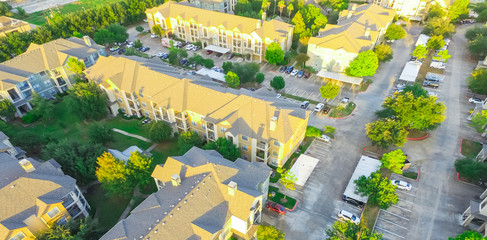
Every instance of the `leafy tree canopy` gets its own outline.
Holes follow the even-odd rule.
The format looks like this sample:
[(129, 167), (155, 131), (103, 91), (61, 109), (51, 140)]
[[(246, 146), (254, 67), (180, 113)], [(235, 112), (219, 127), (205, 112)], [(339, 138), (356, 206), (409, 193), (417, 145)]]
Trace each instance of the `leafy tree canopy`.
[(276, 90), (280, 90), (284, 88), (285, 86), (285, 82), (282, 76), (276, 76), (271, 80), (270, 85), (272, 87)]
[(373, 145), (377, 145), (384, 149), (389, 147), (391, 145), (402, 146), (407, 140), (407, 136), (408, 134), (400, 122), (394, 120), (388, 119), (382, 119), (375, 122), (366, 124), (366, 133), (370, 140), (371, 139)]
[(291, 190), (295, 190), (295, 188), (294, 184), (297, 180), (296, 176), (289, 170), (288, 170), (281, 174), (281, 176), (280, 181), (282, 185), (286, 188)]
[(467, 80), (468, 82), (469, 89), (474, 92), (480, 94), (487, 94), (487, 71), (483, 69), (479, 69), (472, 72), (471, 77)]
[(260, 84), (265, 80), (265, 76), (264, 74), (259, 72), (259, 73), (256, 74), (256, 82)]
[(35, 239), (42, 240), (71, 240), (94, 239), (99, 239), (102, 235), (102, 230), (100, 229), (98, 221), (89, 217), (84, 219), (80, 219), (72, 220), (74, 219), (69, 219), (66, 224), (62, 225), (56, 224), (50, 228), (45, 229), (45, 230), (35, 234)]
[(171, 126), (167, 123), (163, 121), (153, 121), (149, 129), (149, 139), (153, 142), (161, 142), (170, 139), (172, 136), (172, 130)]
[(349, 66), (346, 70), (346, 74), (350, 76), (361, 77), (367, 76), (371, 76), (375, 74), (378, 67), (378, 58), (376, 54), (371, 50), (367, 50), (369, 51), (364, 51), (359, 53), (357, 57), (351, 62)]
[(448, 51), (448, 50), (444, 49), (446, 50), (443, 50), (439, 51), (437, 55), (439, 56), (433, 56), (433, 60), (434, 59), (439, 61), (448, 62), (448, 59), (452, 57), (451, 56)]
[(207, 143), (207, 144), (203, 146), (203, 149), (208, 150), (212, 149), (217, 151), (218, 152), (226, 159), (231, 160), (229, 161), (234, 161), (241, 156), (241, 153), (238, 147), (229, 140), (225, 138), (219, 137), (215, 142), (211, 141)]
[(446, 42), (443, 40), (443, 36), (441, 35), (436, 35), (438, 36), (433, 36), (428, 39), (426, 46), (429, 49), (436, 50), (440, 50), (444, 45), (445, 47)]
[(436, 18), (429, 19), (423, 31), (424, 34), (433, 36), (438, 35), (442, 35), (445, 37), (451, 37), (452, 33), (456, 30), (455, 29), (454, 25), (450, 23), (450, 22), (438, 17), (434, 17)]
[(11, 16), (13, 15), (10, 11), (12, 8), (7, 2), (0, 2), (0, 16)]
[(447, 13), (441, 5), (436, 3), (432, 5), (431, 6), (427, 14), (426, 18), (428, 19), (437, 18), (441, 18), (445, 17)]
[(85, 70), (85, 66), (84, 62), (78, 60), (74, 58), (69, 58), (67, 61), (67, 63), (68, 69), (75, 73), (79, 75), (82, 74), (83, 70)]
[(487, 55), (487, 37), (485, 36), (481, 37), (479, 37), (470, 42), (468, 48), (471, 54), (479, 56), (483, 56)]
[(322, 134), (321, 130), (315, 127), (311, 126), (307, 126), (305, 136), (308, 137), (321, 137)]
[(337, 221), (326, 230), (326, 235), (328, 236), (327, 240), (358, 240), (362, 239), (363, 240), (382, 240), (382, 234), (375, 231), (373, 232), (366, 228), (363, 224), (357, 225), (349, 221), (341, 222), (343, 221)]
[(391, 40), (398, 40), (404, 38), (406, 35), (406, 31), (400, 26), (396, 24), (391, 24), (387, 29), (385, 35), (386, 39)]
[(400, 148), (396, 150), (392, 151), (383, 155), (381, 159), (383, 169), (384, 168), (386, 168), (397, 174), (402, 174), (402, 170), (401, 170), (407, 157)]
[(404, 94), (403, 95), (409, 92), (412, 93), (415, 98), (422, 96), (423, 97), (429, 97), (428, 92), (428, 91), (423, 88), (420, 84), (416, 83), (413, 85), (407, 85), (400, 94)]
[(472, 28), (471, 28), (466, 32), (465, 36), (468, 40), (472, 41), (478, 38), (479, 37), (483, 37), (487, 36), (487, 27), (483, 26), (476, 26)]
[(379, 44), (381, 45), (377, 45), (374, 49), (374, 53), (375, 52), (380, 62), (386, 62), (392, 59), (393, 55), (391, 46), (386, 44)]
[(462, 159), (459, 159), (455, 161), (455, 168), (456, 172), (458, 172), (461, 177), (469, 180), (473, 182), (483, 181), (487, 181), (487, 165), (486, 163), (481, 161), (477, 161), (473, 156)]
[(12, 102), (7, 99), (3, 99), (1, 100), (0, 101), (0, 116), (4, 117), (8, 119), (12, 119), (14, 118), (16, 113), (16, 109)]
[(260, 240), (284, 240), (285, 238), (285, 233), (279, 230), (272, 226), (259, 225), (257, 228), (257, 239)]
[(185, 131), (180, 134), (178, 138), (178, 142), (179, 152), (181, 156), (194, 146), (199, 147), (203, 146), (203, 142), (201, 139), (195, 131)]
[(481, 111), (472, 117), (472, 124), (469, 125), (475, 128), (477, 132), (481, 133), (485, 132), (483, 128), (487, 123), (487, 110), (481, 110)]
[(107, 152), (105, 152), (100, 156), (97, 159), (96, 177), (102, 186), (110, 195), (127, 195), (131, 193), (133, 189), (133, 183), (130, 178), (130, 171), (126, 166), (124, 161), (115, 158), (114, 156)]
[(487, 239), (481, 236), (483, 235), (475, 231), (471, 230), (469, 231), (465, 231), (465, 232), (458, 235), (455, 238), (451, 238), (450, 236), (449, 240), (483, 240)]
[(411, 54), (419, 59), (427, 58), (426, 57), (428, 53), (428, 50), (426, 46), (422, 45), (418, 45), (413, 51), (413, 54)]
[(225, 75), (225, 81), (229, 87), (233, 88), (237, 88), (240, 84), (239, 76), (235, 73), (230, 71)]
[(106, 103), (107, 105), (107, 99), (105, 93), (94, 83), (89, 83), (81, 82), (73, 85), (73, 88), (68, 90), (68, 95), (65, 99), (68, 105), (74, 114), (78, 115), (78, 114), (82, 115), (85, 119), (89, 119), (98, 120), (104, 118), (108, 114)]
[(329, 83), (324, 86), (321, 86), (320, 89), (320, 94), (322, 98), (327, 99), (327, 101), (334, 98), (338, 95), (340, 88), (339, 86), (334, 84)]
[(468, 4), (469, 6), (469, 0), (456, 0), (450, 7), (448, 11), (448, 17), (449, 17), (451, 21), (456, 21), (459, 17), (460, 15), (469, 13)]
[(368, 201), (374, 205), (378, 205), (382, 209), (386, 209), (390, 206), (398, 202), (398, 198), (395, 192), (396, 186), (391, 183), (391, 181), (384, 177), (381, 177), (380, 171), (375, 171), (377, 172), (372, 173), (369, 177), (363, 176), (353, 182), (357, 185), (357, 193), (363, 196), (369, 196)]

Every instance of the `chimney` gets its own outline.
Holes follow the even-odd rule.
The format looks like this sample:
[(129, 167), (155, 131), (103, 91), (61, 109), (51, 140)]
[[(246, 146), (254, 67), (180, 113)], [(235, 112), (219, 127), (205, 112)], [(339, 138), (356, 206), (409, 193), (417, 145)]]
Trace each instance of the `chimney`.
[(228, 185), (228, 194), (232, 196), (235, 196), (235, 194), (237, 190), (237, 183), (233, 181), (231, 181)]
[(369, 37), (370, 35), (370, 28), (366, 28), (364, 35), (365, 37)]
[(277, 116), (273, 116), (270, 121), (270, 129), (271, 131), (275, 131), (278, 119), (278, 117)]
[(355, 11), (349, 11), (347, 17), (347, 19), (350, 19), (352, 16), (354, 12)]
[(352, 11), (355, 11), (357, 7), (357, 4), (353, 3), (355, 4), (352, 4)]
[(171, 178), (172, 185), (175, 186), (180, 186), (181, 182), (180, 176), (178, 174), (174, 174)]
[(83, 39), (86, 45), (90, 47), (92, 46), (92, 44), (89, 36), (83, 36)]
[(262, 25), (265, 20), (266, 22), (266, 13), (265, 10), (262, 14)]
[(19, 161), (19, 163), (26, 172), (29, 173), (35, 171), (35, 169), (31, 162), (30, 161), (26, 159), (23, 159)]
[(355, 4), (353, 4), (351, 8), (352, 9), (348, 11), (347, 19), (350, 19), (355, 12), (356, 10), (357, 5)]
[(262, 24), (262, 20), (257, 20), (256, 29), (259, 29), (260, 28)]

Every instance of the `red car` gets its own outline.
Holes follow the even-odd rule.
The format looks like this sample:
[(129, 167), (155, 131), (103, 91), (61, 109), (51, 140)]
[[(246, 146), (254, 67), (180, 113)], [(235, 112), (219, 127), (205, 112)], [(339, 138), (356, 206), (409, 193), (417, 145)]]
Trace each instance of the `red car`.
[(209, 55), (211, 55), (213, 52), (214, 51), (208, 50), (207, 50), (206, 54)]
[(274, 211), (282, 215), (284, 215), (286, 212), (286, 208), (278, 204), (273, 202), (269, 202), (268, 204), (267, 202), (267, 208), (269, 208), (269, 209)]

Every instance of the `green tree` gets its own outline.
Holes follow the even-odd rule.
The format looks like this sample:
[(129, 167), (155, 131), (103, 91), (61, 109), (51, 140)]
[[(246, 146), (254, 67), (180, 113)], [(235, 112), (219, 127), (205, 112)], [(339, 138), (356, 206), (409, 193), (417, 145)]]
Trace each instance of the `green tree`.
[(284, 0), (280, 0), (278, 3), (278, 7), (280, 12), (280, 16), (282, 16), (282, 12), (283, 10), (286, 6), (286, 4)]
[(167, 123), (163, 121), (153, 121), (149, 129), (149, 138), (151, 141), (156, 143), (159, 142), (165, 141), (171, 138), (172, 134), (172, 130), (171, 126)]
[(448, 50), (444, 49), (446, 50), (439, 51), (437, 55), (438, 55), (437, 57), (435, 56), (432, 58), (439, 61), (448, 62), (448, 59), (452, 57), (451, 56), (448, 51)]
[(409, 92), (412, 93), (415, 98), (422, 96), (423, 98), (429, 97), (428, 93), (420, 84), (416, 83), (413, 85), (406, 85), (402, 92), (400, 93), (403, 94), (403, 95)]
[(385, 34), (385, 38), (388, 40), (398, 40), (404, 38), (406, 35), (406, 31), (400, 26), (396, 24), (391, 24), (387, 29)]
[(428, 53), (427, 47), (423, 45), (418, 45), (414, 50), (412, 55), (416, 57), (418, 58), (416, 59), (421, 59), (426, 58), (426, 57)]
[(79, 114), (86, 119), (94, 120), (98, 120), (104, 118), (108, 114), (107, 107), (107, 98), (104, 92), (94, 83), (86, 83), (82, 82), (74, 84), (72, 88), (68, 90), (68, 96), (64, 98), (67, 104), (74, 114)]
[(291, 16), (293, 9), (294, 11), (294, 7), (292, 3), (290, 2), (287, 6), (288, 14), (288, 16), (291, 20)]
[(436, 36), (431, 36), (428, 40), (426, 46), (429, 49), (435, 50), (439, 50), (447, 43), (443, 40), (443, 36), (442, 35), (438, 35)]
[(230, 71), (225, 75), (225, 81), (229, 87), (233, 88), (237, 88), (240, 84), (239, 76), (235, 73)]
[(378, 58), (376, 54), (371, 50), (366, 51), (360, 52), (358, 56), (351, 62), (349, 66), (346, 70), (346, 74), (350, 76), (361, 77), (367, 76), (371, 76), (375, 74), (378, 67)]
[(127, 30), (125, 27), (117, 23), (114, 23), (107, 26), (107, 30), (112, 34), (112, 38), (113, 42), (120, 42), (118, 43), (124, 42), (126, 41), (129, 35), (128, 36)]
[(477, 132), (482, 133), (484, 133), (484, 127), (487, 123), (487, 110), (481, 110), (481, 111), (472, 117), (472, 124), (469, 124), (469, 126), (471, 126), (475, 128)]
[(16, 109), (12, 102), (7, 99), (3, 99), (1, 100), (0, 101), (0, 116), (5, 118), (8, 120), (13, 119), (15, 116), (17, 110)]
[(306, 53), (302, 53), (298, 54), (295, 58), (296, 62), (296, 66), (299, 66), (304, 68), (306, 63), (310, 58)]
[(481, 3), (475, 4), (475, 6), (473, 6), (473, 10), (478, 14), (480, 14), (482, 11), (487, 9), (487, 3), (485, 2)]
[(155, 35), (160, 36), (166, 35), (165, 34), (165, 32), (160, 25), (157, 24), (152, 27), (152, 31)]
[(282, 76), (276, 76), (271, 80), (270, 85), (272, 87), (276, 90), (280, 90), (284, 88), (285, 86), (285, 82)]
[(260, 70), (260, 66), (256, 63), (248, 63), (242, 64), (238, 63), (234, 63), (232, 68), (233, 69), (229, 70), (235, 73), (239, 76), (240, 82), (241, 84), (253, 81), (256, 75)]
[(340, 88), (339, 86), (331, 83), (329, 83), (324, 86), (321, 86), (320, 89), (320, 96), (328, 101), (331, 99), (333, 99), (338, 95)]
[(110, 142), (114, 140), (113, 132), (110, 127), (106, 124), (100, 123), (101, 122), (96, 122), (92, 124), (91, 124), (88, 129), (88, 135), (90, 139), (92, 142), (101, 144), (105, 145)]
[(442, 35), (445, 37), (451, 37), (452, 34), (455, 30), (455, 26), (448, 21), (445, 21), (444, 19), (436, 17), (436, 18), (429, 19), (423, 31), (424, 34), (432, 36), (437, 35)]
[(382, 119), (375, 122), (366, 124), (366, 133), (370, 140), (371, 139), (373, 145), (377, 145), (384, 149), (388, 147), (393, 144), (400, 147), (407, 141), (407, 137), (408, 133), (401, 124), (400, 122), (394, 120), (388, 119)]
[(25, 10), (21, 7), (16, 7), (17, 13), (20, 19), (23, 19), (27, 17), (28, 16)]
[(281, 174), (281, 176), (280, 181), (282, 185), (286, 188), (291, 190), (295, 190), (295, 186), (294, 185), (297, 180), (297, 179), (293, 173), (288, 170)]
[(446, 16), (447, 13), (446, 12), (443, 7), (439, 4), (435, 4), (431, 5), (431, 7), (430, 7), (426, 17), (428, 19), (438, 18), (442, 18)]
[(208, 150), (215, 150), (221, 154), (224, 158), (230, 160), (230, 161), (234, 161), (241, 156), (241, 153), (238, 147), (229, 140), (225, 138), (221, 137), (215, 141), (211, 141), (207, 143), (207, 144), (203, 146), (203, 149)]
[(137, 39), (134, 43), (134, 48), (141, 48), (143, 45), (141, 41), (139, 40), (141, 39)]
[(458, 235), (454, 238), (451, 238), (450, 236), (449, 240), (486, 240), (486, 238), (482, 237), (482, 235), (476, 231), (470, 230), (471, 231), (466, 231)]
[(212, 59), (208, 58), (206, 59), (204, 59), (204, 67), (207, 68), (212, 68), (214, 65), (214, 61)]
[(483, 36), (484, 37), (479, 37), (475, 39), (469, 43), (468, 48), (471, 54), (474, 55), (481, 56), (485, 56), (487, 53), (487, 37)]
[(185, 131), (180, 134), (178, 138), (178, 142), (179, 154), (182, 155), (195, 146), (200, 148), (203, 144), (203, 142), (199, 136), (195, 131)]
[(259, 72), (259, 73), (256, 74), (256, 82), (260, 84), (265, 80), (265, 76), (264, 74)]
[(484, 10), (480, 13), (479, 13), (477, 18), (476, 19), (477, 22), (481, 22), (483, 23), (487, 22), (487, 9), (485, 10)]
[(390, 206), (398, 202), (398, 198), (395, 192), (396, 186), (392, 184), (390, 180), (385, 177), (381, 177), (380, 171), (372, 172), (369, 177), (363, 176), (353, 182), (357, 185), (356, 193), (357, 193), (363, 196), (369, 196), (368, 200), (371, 204), (379, 206), (382, 209), (386, 209)]
[(80, 219), (72, 220), (74, 219), (69, 219), (66, 224), (61, 225), (57, 224), (40, 232), (35, 234), (35, 239), (42, 240), (67, 240), (98, 239), (102, 236), (102, 232), (99, 228), (99, 224), (97, 220), (94, 220), (90, 217), (84, 219)]
[(472, 28), (471, 28), (466, 32), (465, 37), (470, 41), (472, 41), (480, 37), (484, 37), (487, 36), (487, 27), (483, 26), (476, 26)]
[(144, 27), (143, 27), (139, 25), (140, 26), (136, 26), (136, 28), (135, 28), (137, 32), (143, 32), (144, 31)]
[(63, 139), (58, 142), (53, 138), (42, 150), (42, 158), (47, 160), (53, 158), (62, 166), (62, 170), (68, 175), (76, 179), (79, 183), (84, 184), (94, 180), (96, 162), (96, 158), (102, 154), (105, 149), (105, 147), (100, 144), (86, 143), (82, 143), (72, 139)]
[(448, 11), (448, 17), (449, 17), (451, 21), (456, 21), (459, 17), (460, 15), (469, 13), (469, 9), (467, 8), (469, 4), (469, 0), (456, 0), (450, 7)]
[(104, 152), (101, 156), (97, 158), (96, 176), (98, 180), (109, 195), (128, 195), (132, 192), (134, 187), (134, 183), (131, 179), (130, 172), (126, 165), (124, 161), (117, 159), (107, 152)]
[(233, 69), (233, 63), (228, 61), (224, 62), (223, 61), (222, 68), (223, 70), (225, 74), (226, 74)]
[(257, 239), (260, 240), (284, 240), (285, 238), (285, 233), (279, 230), (272, 226), (259, 225), (257, 228)]
[(84, 62), (83, 62), (71, 57), (67, 61), (67, 65), (69, 70), (77, 74), (77, 75), (81, 75), (85, 69), (85, 65)]
[(397, 174), (402, 174), (402, 169), (404, 165), (404, 163), (407, 158), (407, 157), (403, 152), (401, 149), (399, 149), (383, 154), (383, 155), (381, 159), (383, 169), (384, 168), (386, 168)]
[(31, 99), (30, 102), (33, 106), (33, 110), (32, 108), (31, 113), (42, 118), (42, 120), (46, 121), (52, 119), (54, 116), (54, 104), (50, 101), (40, 96), (38, 93), (34, 92), (32, 95), (32, 101)]
[(301, 12), (298, 11), (295, 15), (292, 20), (292, 23), (294, 23), (294, 33), (298, 35), (305, 31), (306, 29), (306, 25), (304, 22), (303, 15), (302, 17)]
[(381, 45), (377, 45), (374, 49), (375, 54), (376, 52), (377, 57), (380, 62), (386, 62), (392, 59), (393, 57), (392, 49), (390, 45), (383, 44), (379, 44)]
[(328, 236), (327, 240), (358, 240), (362, 239), (363, 240), (382, 240), (382, 234), (375, 231), (373, 232), (366, 228), (363, 224), (357, 225), (349, 221), (344, 222), (340, 221), (336, 221), (330, 228), (326, 229), (326, 235)]
[(10, 11), (12, 8), (7, 2), (0, 2), (0, 16), (11, 16), (13, 15)]
[(102, 45), (108, 44), (112, 44), (113, 42), (112, 34), (106, 29), (100, 29), (98, 30), (97, 30), (94, 36), (94, 41), (99, 44)]
[(311, 126), (307, 126), (305, 134), (306, 137), (321, 137), (322, 133), (321, 130), (315, 127)]
[(141, 186), (146, 186), (153, 182), (151, 175), (153, 170), (151, 167), (152, 162), (152, 158), (144, 155), (137, 151), (131, 152), (131, 154), (127, 162), (128, 170), (133, 182)]
[(486, 181), (487, 179), (487, 165), (486, 163), (481, 161), (476, 161), (475, 156), (471, 156), (463, 159), (459, 159), (455, 161), (455, 166), (456, 172), (458, 172), (461, 177), (471, 181), (474, 182), (482, 181)]
[(276, 64), (282, 62), (284, 58), (284, 53), (281, 47), (278, 43), (272, 42), (266, 49), (265, 55), (265, 59), (270, 63), (268, 64)]

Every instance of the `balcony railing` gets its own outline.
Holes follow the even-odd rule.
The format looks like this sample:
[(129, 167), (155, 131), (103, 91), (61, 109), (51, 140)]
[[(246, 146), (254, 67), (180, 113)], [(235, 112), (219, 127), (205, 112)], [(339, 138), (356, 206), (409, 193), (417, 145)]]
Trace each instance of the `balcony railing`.
[(268, 144), (264, 142), (258, 142), (257, 144), (257, 148), (261, 149), (266, 150), (269, 148), (269, 144)]

